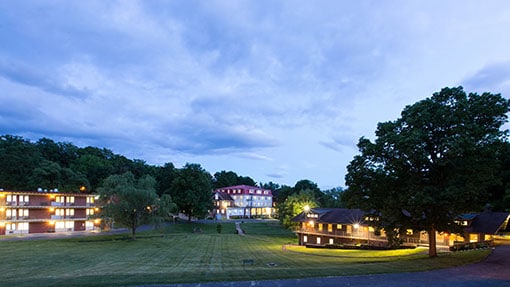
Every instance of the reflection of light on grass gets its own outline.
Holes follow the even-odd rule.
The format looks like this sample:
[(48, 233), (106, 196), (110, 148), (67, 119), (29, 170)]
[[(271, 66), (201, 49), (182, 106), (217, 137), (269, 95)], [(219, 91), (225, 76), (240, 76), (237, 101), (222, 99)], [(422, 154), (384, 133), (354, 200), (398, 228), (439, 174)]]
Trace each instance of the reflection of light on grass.
[(310, 248), (306, 248), (303, 246), (287, 246), (287, 250), (302, 254), (322, 256), (329, 257), (339, 257), (362, 258), (381, 258), (381, 259), (394, 257), (394, 259), (407, 256), (417, 255), (424, 252), (428, 250), (427, 248), (404, 249), (390, 250), (366, 250), (344, 249), (330, 249)]

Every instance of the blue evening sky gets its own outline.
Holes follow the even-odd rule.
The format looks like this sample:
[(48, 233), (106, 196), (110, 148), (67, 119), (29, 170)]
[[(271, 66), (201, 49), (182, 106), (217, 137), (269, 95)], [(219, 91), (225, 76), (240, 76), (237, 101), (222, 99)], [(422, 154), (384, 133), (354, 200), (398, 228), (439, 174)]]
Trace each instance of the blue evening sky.
[(467, 92), (491, 92), (510, 96), (510, 1), (325, 1), (277, 0), (123, 1), (20, 1), (0, 0), (0, 134), (15, 134), (34, 141), (42, 137), (83, 146), (103, 147), (133, 159), (140, 159), (157, 166), (170, 161), (180, 168), (187, 162), (200, 164), (211, 173), (224, 170), (251, 177), (257, 181), (293, 185), (300, 179), (310, 179), (322, 188), (344, 186), (345, 167), (357, 152), (356, 143), (361, 136), (373, 138), (377, 123), (397, 119), (405, 106), (427, 97), (446, 86), (463, 86)]

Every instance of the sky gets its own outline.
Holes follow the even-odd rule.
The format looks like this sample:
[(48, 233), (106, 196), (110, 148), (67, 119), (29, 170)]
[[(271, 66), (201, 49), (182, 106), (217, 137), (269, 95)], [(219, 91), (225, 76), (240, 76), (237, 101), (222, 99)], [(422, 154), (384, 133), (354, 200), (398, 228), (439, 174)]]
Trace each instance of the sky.
[(211, 174), (224, 170), (251, 177), (257, 182), (271, 182), (293, 186), (298, 180), (309, 179), (323, 189), (345, 186), (346, 167), (358, 152), (356, 145), (360, 137), (373, 138), (377, 123), (396, 120), (405, 106), (426, 98), (446, 87), (463, 86), (466, 92), (492, 92), (510, 98), (510, 1), (394, 1), (260, 0), (90, 1), (0, 0), (0, 134), (18, 135), (35, 142), (44, 136), (58, 142), (70, 142), (80, 147), (91, 146), (106, 148), (132, 159), (140, 159), (152, 165), (198, 163)]

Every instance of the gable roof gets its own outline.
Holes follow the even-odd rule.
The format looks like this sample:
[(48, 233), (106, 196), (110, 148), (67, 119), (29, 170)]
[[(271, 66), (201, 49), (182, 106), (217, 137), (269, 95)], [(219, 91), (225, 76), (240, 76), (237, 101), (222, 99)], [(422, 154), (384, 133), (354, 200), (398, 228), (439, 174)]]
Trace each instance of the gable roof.
[[(303, 222), (313, 220), (318, 223), (343, 224), (351, 224), (356, 223), (360, 224), (364, 223), (365, 212), (359, 209), (333, 208), (313, 208), (307, 213), (303, 212), (298, 215), (292, 219), (292, 221)], [(312, 217), (310, 215), (316, 215)]]
[(502, 227), (504, 229), (508, 223), (509, 217), (510, 219), (510, 214), (505, 212), (497, 212), (485, 211), (478, 214), (474, 217), (470, 226), (466, 230), (467, 232), (476, 233), (493, 234), (497, 234)]

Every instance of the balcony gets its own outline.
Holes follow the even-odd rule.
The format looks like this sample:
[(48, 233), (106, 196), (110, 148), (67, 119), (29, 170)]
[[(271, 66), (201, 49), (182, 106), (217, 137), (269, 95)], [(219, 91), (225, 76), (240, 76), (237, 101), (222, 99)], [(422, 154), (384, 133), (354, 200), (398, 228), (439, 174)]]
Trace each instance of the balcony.
[(315, 235), (321, 235), (334, 237), (349, 238), (369, 239), (372, 240), (387, 240), (386, 236), (376, 236), (373, 232), (369, 232), (361, 230), (354, 230), (350, 232), (339, 230), (328, 231), (327, 229), (319, 230), (318, 228), (308, 227), (304, 227), (297, 230), (296, 232), (299, 233)]
[(52, 201), (51, 204), (51, 206), (62, 206), (65, 205), (61, 202), (58, 202)]

